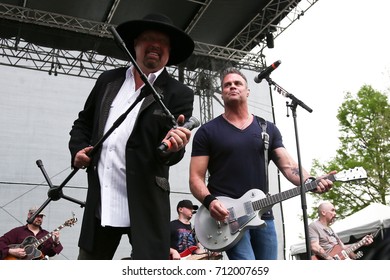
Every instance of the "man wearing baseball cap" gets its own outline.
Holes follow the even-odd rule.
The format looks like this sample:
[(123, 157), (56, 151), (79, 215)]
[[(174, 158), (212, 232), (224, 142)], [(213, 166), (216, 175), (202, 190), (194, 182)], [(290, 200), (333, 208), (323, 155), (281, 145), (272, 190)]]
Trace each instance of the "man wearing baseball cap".
[[(47, 256), (52, 257), (61, 252), (63, 248), (59, 239), (59, 231), (54, 231), (51, 238), (49, 238), (36, 248), (34, 248), (33, 243), (48, 235), (48, 231), (42, 228), (43, 218), (46, 214), (39, 213), (32, 222), (22, 226), (14, 228), (0, 237), (0, 259), (18, 259), (23, 260), (42, 259)], [(29, 219), (39, 208), (34, 206), (28, 210), (27, 219)]]
[(190, 221), (193, 215), (199, 207), (193, 204), (191, 200), (181, 200), (177, 205), (176, 209), (178, 214), (178, 219), (171, 221), (171, 247), (170, 252), (171, 258), (175, 260), (199, 252), (200, 245), (196, 239), (195, 232), (192, 226)]

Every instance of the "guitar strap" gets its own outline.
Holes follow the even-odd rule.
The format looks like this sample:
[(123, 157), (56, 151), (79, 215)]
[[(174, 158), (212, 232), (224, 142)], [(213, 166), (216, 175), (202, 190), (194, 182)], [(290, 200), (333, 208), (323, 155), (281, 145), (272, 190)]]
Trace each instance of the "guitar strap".
[(269, 139), (269, 135), (266, 131), (267, 127), (267, 122), (262, 118), (258, 116), (256, 116), (257, 121), (262, 130), (262, 134), (261, 134), (264, 145), (264, 157), (265, 165), (264, 163), (265, 171), (265, 186), (264, 193), (267, 194), (269, 193), (269, 184), (268, 159)]

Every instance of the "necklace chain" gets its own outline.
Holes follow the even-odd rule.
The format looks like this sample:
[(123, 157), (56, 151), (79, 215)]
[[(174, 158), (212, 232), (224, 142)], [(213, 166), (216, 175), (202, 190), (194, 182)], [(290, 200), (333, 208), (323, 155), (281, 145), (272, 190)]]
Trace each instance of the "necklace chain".
[(224, 117), (227, 121), (241, 130), (243, 130), (248, 123), (248, 122), (250, 118), (250, 114), (249, 113), (245, 122), (241, 127), (237, 127), (234, 123), (229, 120), (225, 114), (223, 114)]

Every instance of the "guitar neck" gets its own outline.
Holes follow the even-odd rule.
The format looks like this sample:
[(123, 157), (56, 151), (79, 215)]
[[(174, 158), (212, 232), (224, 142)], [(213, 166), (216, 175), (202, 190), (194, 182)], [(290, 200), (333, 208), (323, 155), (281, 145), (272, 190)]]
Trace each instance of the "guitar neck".
[[(280, 202), (299, 195), (301, 194), (301, 187), (299, 186), (277, 194), (255, 201), (252, 202), (253, 208), (255, 211), (263, 209), (274, 205)], [(305, 193), (312, 190), (316, 189), (320, 179), (316, 180), (305, 184), (304, 183), (303, 190)], [(330, 174), (331, 175), (327, 175), (324, 179), (327, 179), (332, 181), (333, 182), (336, 180), (334, 175)]]
[(361, 247), (365, 244), (365, 238), (363, 238), (363, 239), (356, 243), (352, 245), (348, 248), (345, 250), (347, 254), (348, 254), (355, 251)]
[(52, 237), (55, 231), (58, 231), (65, 227), (65, 226), (66, 225), (62, 224), (53, 231), (47, 234), (46, 235), (35, 242), (34, 242), (33, 246), (36, 248), (46, 241), (47, 240)]

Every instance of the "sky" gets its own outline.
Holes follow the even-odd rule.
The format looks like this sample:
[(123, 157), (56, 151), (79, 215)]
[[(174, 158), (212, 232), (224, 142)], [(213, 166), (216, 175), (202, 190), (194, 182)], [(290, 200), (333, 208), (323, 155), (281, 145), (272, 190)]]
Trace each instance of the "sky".
[[(335, 156), (336, 150), (339, 146), (339, 124), (336, 116), (338, 109), (344, 100), (345, 94), (349, 92), (356, 94), (364, 84), (371, 85), (374, 89), (388, 93), (390, 86), (390, 42), (388, 35), (390, 24), (388, 13), (390, 9), (390, 2), (381, 0), (364, 1), (360, 0), (320, 0), (308, 10), (306, 14), (285, 30), (280, 36), (275, 39), (275, 47), (264, 51), (268, 65), (278, 60), (282, 62), (280, 66), (272, 72), (271, 77), (273, 81), (313, 109), (312, 114), (298, 106), (296, 119), (298, 135), (298, 143), (296, 138), (293, 117), (286, 117), (286, 101), (292, 101), (274, 91), (273, 96), (276, 124), (282, 132), (285, 146), (293, 156), (297, 159), (297, 142), (303, 167), (310, 171), (313, 159), (318, 159), (322, 162), (328, 161)], [(286, 226), (286, 236), (287, 250), (289, 245), (304, 241), (299, 237), (304, 235), (304, 226), (300, 218), (303, 212), (299, 196), (283, 203)], [(315, 206), (310, 198), (306, 195), (308, 208)], [(282, 189), (292, 187), (289, 183), (282, 181)]]

